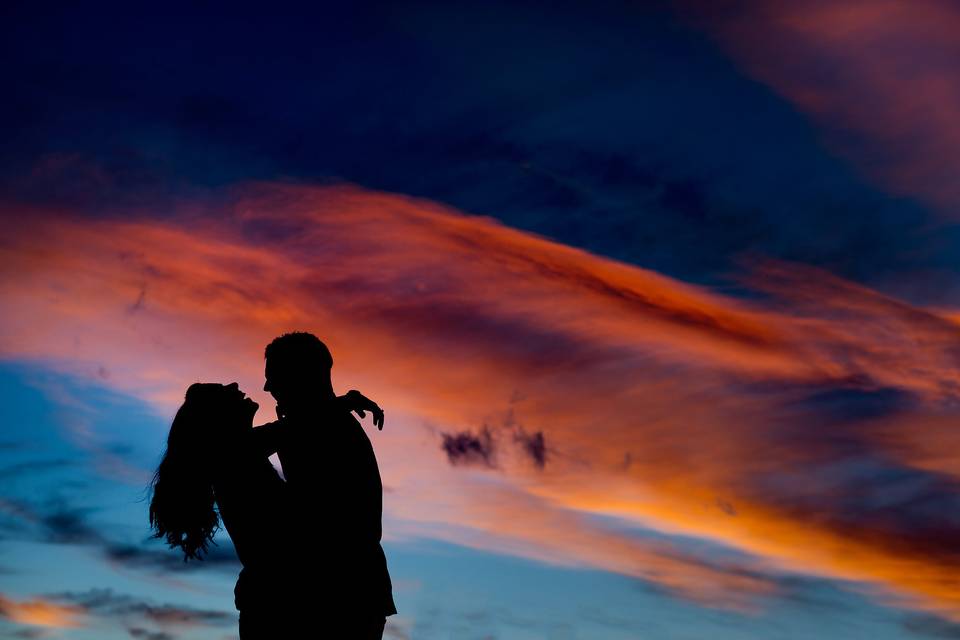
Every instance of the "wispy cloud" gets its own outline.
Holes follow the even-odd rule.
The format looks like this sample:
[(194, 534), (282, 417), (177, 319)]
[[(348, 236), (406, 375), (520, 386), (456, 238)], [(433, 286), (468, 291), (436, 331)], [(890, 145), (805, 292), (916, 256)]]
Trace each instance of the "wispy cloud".
[[(744, 282), (759, 295), (749, 300), (730, 297), (555, 243), (425, 201), (345, 186), (318, 188), (256, 183), (202, 203), (189, 203), (163, 216), (82, 220), (63, 212), (10, 209), (14, 227), (0, 242), (0, 294), (11, 309), (0, 321), (2, 357), (40, 362), (135, 395), (170, 416), (189, 382), (236, 380), (269, 407), (261, 389), (262, 346), (281, 331), (299, 328), (324, 336), (335, 357), (334, 379), (371, 391), (390, 411), (433, 426), (392, 436), (381, 453), (387, 483), (398, 488), (386, 505), (404, 531), (567, 565), (597, 567), (647, 580), (709, 605), (743, 607), (752, 597), (778, 591), (777, 571), (792, 571), (880, 586), (899, 602), (960, 617), (960, 598), (951, 584), (956, 573), (957, 505), (955, 468), (921, 454), (926, 437), (910, 427), (915, 414), (954, 415), (960, 380), (960, 325), (947, 313), (919, 308), (817, 270), (781, 263), (753, 263)], [(596, 516), (616, 516), (638, 527), (701, 537), (747, 553), (738, 562), (709, 561), (678, 546), (608, 528)], [(493, 460), (492, 445), (475, 434), (482, 424), (503, 424), (503, 446), (496, 449), (496, 470), (449, 466), (449, 460)], [(870, 414), (824, 408), (889, 396), (900, 399)], [(389, 446), (403, 440), (404, 460), (390, 459)], [(521, 424), (520, 441), (509, 438)]]
[(48, 598), (53, 601), (67, 603), (89, 613), (103, 617), (118, 619), (128, 622), (146, 622), (165, 627), (221, 626), (235, 624), (236, 613), (166, 604), (160, 606), (126, 594), (121, 594), (109, 589), (92, 589), (84, 592), (66, 592), (51, 594)]
[(0, 617), (19, 624), (44, 627), (67, 628), (81, 626), (81, 617), (84, 612), (82, 607), (66, 604), (44, 599), (16, 600), (0, 594)]
[(676, 4), (715, 34), (746, 70), (812, 116), (830, 144), (852, 160), (868, 175), (895, 193), (914, 196), (955, 219), (960, 198), (960, 189), (955, 178), (960, 168), (960, 86), (954, 81), (960, 58), (960, 7), (949, 0), (925, 0), (907, 3), (896, 0), (806, 0), (777, 4), (753, 0), (719, 3), (679, 0)]
[(219, 628), (235, 625), (236, 613), (167, 604), (159, 605), (130, 595), (117, 593), (110, 589), (92, 589), (84, 592), (61, 592), (38, 598), (19, 600), (0, 594), (0, 617), (26, 627), (15, 632), (16, 637), (46, 637), (43, 628), (73, 628), (105, 624), (109, 627), (119, 625), (132, 637), (150, 640), (171, 640), (179, 636), (177, 632), (198, 628)]
[(132, 544), (115, 539), (110, 536), (111, 529), (96, 521), (90, 510), (77, 507), (59, 498), (36, 504), (22, 500), (2, 498), (0, 502), (0, 514), (4, 517), (0, 529), (4, 538), (24, 540), (49, 544), (83, 546), (91, 549), (106, 562), (118, 568), (129, 569), (155, 574), (213, 569), (219, 569), (235, 573), (239, 570), (240, 565), (230, 540), (218, 540), (201, 562), (184, 562), (182, 554), (164, 548), (159, 542)]

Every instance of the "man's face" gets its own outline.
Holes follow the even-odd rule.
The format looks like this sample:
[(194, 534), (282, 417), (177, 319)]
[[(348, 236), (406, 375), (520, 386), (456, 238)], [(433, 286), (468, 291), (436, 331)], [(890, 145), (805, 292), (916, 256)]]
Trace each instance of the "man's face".
[(268, 358), (265, 365), (265, 383), (263, 389), (271, 394), (277, 403), (278, 415), (285, 414), (291, 409), (309, 402), (315, 395), (315, 376), (311, 376), (309, 371), (300, 363), (295, 361), (270, 359)]
[(302, 361), (296, 358), (284, 359), (286, 358), (267, 358), (265, 365), (265, 383), (263, 389), (271, 394), (277, 403), (279, 413), (286, 414), (288, 410), (306, 406), (315, 401), (320, 393), (330, 385), (328, 372), (325, 384), (317, 363)]
[(263, 390), (268, 392), (272, 395), (279, 405), (283, 405), (285, 401), (290, 401), (291, 391), (293, 391), (289, 373), (285, 368), (281, 367), (274, 361), (267, 359), (265, 366), (265, 382)]

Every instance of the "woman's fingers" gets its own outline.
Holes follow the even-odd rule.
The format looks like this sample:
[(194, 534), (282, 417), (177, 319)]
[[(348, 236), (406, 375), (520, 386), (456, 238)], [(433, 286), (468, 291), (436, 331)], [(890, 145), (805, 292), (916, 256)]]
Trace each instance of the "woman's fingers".
[(353, 402), (353, 406), (352, 410), (356, 412), (361, 419), (365, 418), (367, 411), (371, 413), (374, 424), (378, 429), (382, 431), (384, 422), (384, 412), (375, 402), (357, 390), (349, 390), (348, 395), (352, 397)]

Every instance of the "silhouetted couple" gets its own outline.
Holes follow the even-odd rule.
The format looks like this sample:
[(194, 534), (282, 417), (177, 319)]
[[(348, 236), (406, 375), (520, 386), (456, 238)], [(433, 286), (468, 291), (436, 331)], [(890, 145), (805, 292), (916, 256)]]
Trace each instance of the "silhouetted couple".
[[(243, 565), (235, 591), (242, 640), (265, 638), (382, 638), (386, 616), (396, 613), (386, 561), (381, 545), (382, 484), (372, 445), (351, 411), (363, 417), (368, 410), (381, 430), (384, 412), (373, 402), (355, 390), (337, 398), (331, 383), (332, 356), (325, 345), (310, 333), (288, 333), (266, 346), (265, 388), (277, 401), (278, 421), (252, 428), (257, 405), (233, 384), (191, 384), (170, 429), (166, 451), (153, 480), (150, 521), (156, 535), (184, 551), (185, 559), (202, 557), (221, 519)], [(279, 476), (267, 458), (277, 452), (286, 480)]]

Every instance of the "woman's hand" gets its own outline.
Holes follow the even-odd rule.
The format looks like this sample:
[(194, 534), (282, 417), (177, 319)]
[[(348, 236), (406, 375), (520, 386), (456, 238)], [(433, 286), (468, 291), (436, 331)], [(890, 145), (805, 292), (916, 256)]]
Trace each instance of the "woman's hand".
[(349, 390), (342, 398), (348, 411), (355, 411), (361, 418), (365, 417), (368, 410), (372, 415), (374, 425), (382, 432), (384, 421), (384, 412), (376, 403), (357, 390)]

